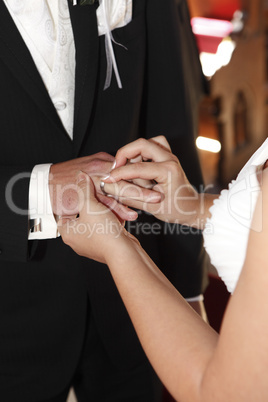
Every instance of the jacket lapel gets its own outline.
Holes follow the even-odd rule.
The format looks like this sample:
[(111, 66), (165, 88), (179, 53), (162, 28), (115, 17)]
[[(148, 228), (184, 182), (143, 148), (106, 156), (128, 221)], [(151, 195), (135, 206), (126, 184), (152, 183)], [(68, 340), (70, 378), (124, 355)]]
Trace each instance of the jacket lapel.
[[(75, 43), (76, 53), (75, 101), (74, 122), (74, 137), (73, 142), (75, 155), (77, 155), (85, 136), (93, 104), (98, 68), (98, 32), (96, 14), (96, 6), (73, 6), (71, 0), (66, 0), (68, 2)], [(0, 1), (0, 57), (18, 80), (20, 84), (47, 116), (69, 140), (71, 140), (64, 129), (32, 58), (3, 1)]]
[(68, 137), (64, 129), (50, 98), (37, 69), (27, 48), (8, 11), (5, 6), (4, 2), (0, 0), (0, 57), (7, 66), (12, 72), (24, 89), (32, 98), (35, 102), (43, 111), (47, 116), (58, 128), (62, 132)]
[(98, 33), (96, 13), (96, 5), (80, 6), (73, 6), (72, 1), (68, 1), (76, 49), (75, 105), (74, 122), (74, 148), (75, 156), (77, 156), (81, 147), (88, 126), (94, 99), (98, 69), (99, 49)]

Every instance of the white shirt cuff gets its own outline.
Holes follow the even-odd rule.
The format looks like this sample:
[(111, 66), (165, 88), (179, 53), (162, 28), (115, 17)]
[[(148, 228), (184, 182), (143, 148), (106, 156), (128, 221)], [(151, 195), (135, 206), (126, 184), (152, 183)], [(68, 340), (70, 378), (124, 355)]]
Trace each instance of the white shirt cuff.
[(36, 165), (33, 169), (31, 174), (29, 192), (29, 221), (30, 225), (28, 240), (42, 239), (55, 238), (59, 236), (57, 228), (57, 224), (53, 213), (51, 204), (48, 184), (49, 180), (49, 175), (51, 164), (44, 164), (40, 165)]

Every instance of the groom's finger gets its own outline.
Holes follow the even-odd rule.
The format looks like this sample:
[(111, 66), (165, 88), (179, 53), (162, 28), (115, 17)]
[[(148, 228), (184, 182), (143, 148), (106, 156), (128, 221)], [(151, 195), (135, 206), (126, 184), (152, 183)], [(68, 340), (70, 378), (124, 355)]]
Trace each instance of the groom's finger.
[(96, 194), (96, 189), (92, 180), (87, 174), (81, 173), (78, 177), (78, 183), (79, 209), (81, 217), (87, 213), (104, 213), (110, 210), (118, 217), (122, 224), (125, 220), (132, 221), (137, 219), (138, 214), (134, 211), (130, 209), (126, 206), (119, 204), (114, 198), (106, 196), (100, 193)]
[(82, 218), (88, 214), (100, 214), (104, 213), (108, 211), (105, 205), (100, 202), (96, 196), (96, 190), (93, 182), (91, 178), (86, 173), (82, 172), (78, 175), (77, 181), (78, 193), (78, 200), (79, 204), (78, 211), (79, 209), (79, 214)]

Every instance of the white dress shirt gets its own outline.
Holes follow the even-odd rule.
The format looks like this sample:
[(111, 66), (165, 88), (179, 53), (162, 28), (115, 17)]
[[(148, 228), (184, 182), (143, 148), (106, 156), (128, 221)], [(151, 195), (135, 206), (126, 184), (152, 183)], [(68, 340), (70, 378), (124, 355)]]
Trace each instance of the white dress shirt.
[[(75, 84), (75, 52), (74, 41), (68, 6), (67, 2), (55, 0), (4, 0), (5, 3), (23, 39), (29, 50), (42, 79), (46, 87), (60, 119), (68, 135), (73, 139), (74, 98)], [(58, 235), (56, 222), (52, 210), (48, 186), (48, 177), (51, 164), (34, 166), (31, 176), (29, 192), (29, 215), (30, 223), (35, 222), (36, 231), (30, 231), (29, 235), (29, 239), (38, 239), (53, 238)]]

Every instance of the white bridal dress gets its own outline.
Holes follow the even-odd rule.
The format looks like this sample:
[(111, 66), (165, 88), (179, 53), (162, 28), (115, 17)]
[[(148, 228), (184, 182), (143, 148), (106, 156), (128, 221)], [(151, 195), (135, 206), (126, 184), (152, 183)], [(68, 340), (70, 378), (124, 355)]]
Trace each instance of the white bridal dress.
[(251, 228), (251, 223), (257, 199), (261, 192), (259, 181), (261, 177), (260, 173), (264, 164), (268, 158), (268, 139), (266, 139), (241, 170), (236, 179), (229, 184), (228, 189), (223, 190), (218, 198), (210, 209), (211, 214), (211, 218), (207, 220), (205, 228), (203, 232), (204, 240), (204, 245), (210, 257), (212, 263), (217, 270), (219, 275), (225, 283), (229, 292), (233, 292), (237, 282), (245, 259), (248, 239), (250, 230), (261, 231), (261, 221)]

